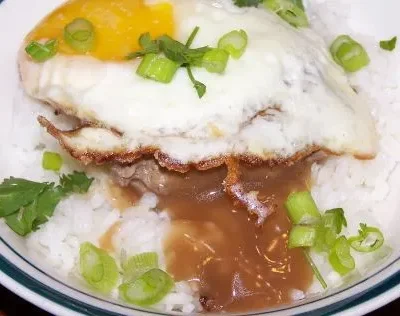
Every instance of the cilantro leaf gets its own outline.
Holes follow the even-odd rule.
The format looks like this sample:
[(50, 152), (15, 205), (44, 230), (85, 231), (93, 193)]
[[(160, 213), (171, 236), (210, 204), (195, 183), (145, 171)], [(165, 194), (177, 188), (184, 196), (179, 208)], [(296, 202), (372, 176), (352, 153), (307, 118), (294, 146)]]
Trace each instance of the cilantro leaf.
[(239, 7), (256, 7), (264, 1), (262, 0), (234, 0), (234, 4)]
[(149, 49), (153, 48), (158, 47), (158, 45), (157, 41), (151, 39), (151, 36), (149, 32), (142, 34), (139, 38), (139, 45), (144, 49)]
[(198, 27), (200, 26), (196, 26), (192, 32), (191, 33), (185, 44), (185, 47), (189, 48), (192, 44), (200, 28)]
[(130, 54), (125, 58), (131, 59), (153, 53), (157, 54), (162, 52), (165, 56), (165, 57), (179, 65), (179, 67), (186, 67), (190, 78), (197, 93), (200, 98), (206, 93), (206, 86), (202, 83), (194, 79), (193, 75), (190, 68), (192, 66), (201, 66), (204, 55), (207, 52), (212, 49), (207, 46), (191, 49), (190, 46), (199, 30), (199, 26), (196, 26), (189, 37), (185, 44), (173, 39), (168, 35), (159, 36), (156, 40), (152, 40), (149, 33), (142, 34), (139, 39), (139, 43), (142, 48), (143, 49)]
[(160, 44), (160, 49), (164, 54), (167, 58), (178, 63), (182, 64), (187, 63), (187, 59), (184, 55), (184, 51), (187, 50), (187, 49), (184, 44), (180, 43), (180, 42), (173, 39), (169, 36), (167, 35), (163, 35), (158, 38), (159, 46)]
[(36, 217), (36, 200), (24, 207), (22, 207), (19, 211), (5, 217), (6, 223), (13, 231), (22, 236), (24, 236), (31, 232), (33, 223)]
[(47, 183), (41, 183), (30, 181), (24, 179), (16, 178), (11, 177), (11, 178), (4, 180), (0, 185), (0, 217), (6, 216), (18, 211), (21, 207), (25, 206), (33, 201), (48, 185)]
[(389, 40), (385, 41), (380, 41), (379, 44), (382, 49), (389, 51), (393, 51), (395, 49), (397, 41), (397, 36), (395, 36)]
[(36, 203), (37, 207), (36, 217), (32, 224), (32, 230), (35, 231), (39, 228), (38, 227), (48, 221), (48, 220), (53, 214), (56, 207), (61, 200), (65, 195), (63, 191), (61, 186), (54, 187), (53, 185), (39, 195)]
[(62, 175), (60, 178), (60, 184), (62, 188), (62, 190), (64, 194), (75, 193), (87, 193), (94, 179), (95, 178), (90, 178), (83, 172), (79, 172), (75, 171), (71, 174), (67, 175)]
[(208, 46), (192, 49), (189, 48), (185, 45), (180, 42), (173, 39), (169, 35), (164, 35), (157, 38), (160, 46), (160, 51), (164, 53), (167, 58), (176, 62), (182, 65), (188, 65), (197, 64), (201, 63), (201, 61), (205, 53), (211, 49)]
[(187, 49), (184, 53), (185, 56), (188, 61), (188, 65), (189, 64), (192, 66), (201, 66), (203, 57), (204, 57), (205, 53), (211, 50), (211, 48), (207, 46), (203, 46), (205, 47), (201, 47), (193, 49)]
[(196, 90), (197, 94), (198, 94), (199, 98), (202, 98), (206, 92), (206, 86), (201, 82), (196, 80), (194, 77), (190, 66), (187, 66), (187, 72), (190, 79), (193, 84), (193, 86)]
[(146, 33), (142, 34), (139, 38), (139, 44), (141, 47), (143, 49), (129, 54), (126, 58), (127, 59), (132, 59), (143, 56), (150, 53), (159, 53), (160, 49), (159, 48), (159, 43), (156, 41), (151, 39), (150, 33)]
[[(186, 67), (189, 78), (193, 84), (194, 89), (195, 88), (199, 98), (202, 98), (206, 92), (207, 88), (206, 85), (199, 81), (195, 80), (191, 69), (191, 65), (189, 63)], [(203, 53), (200, 58), (198, 55), (198, 59), (192, 59), (192, 65), (201, 65), (204, 54), (208, 51), (208, 47), (204, 47), (196, 49), (191, 51), (198, 52), (202, 52), (203, 50)], [(190, 46), (193, 43), (194, 39), (200, 29), (197, 25), (190, 35), (185, 45), (185, 46), (188, 50)]]
[(64, 195), (60, 186), (54, 187), (54, 184), (50, 184), (35, 200), (26, 206), (21, 208), (16, 212), (5, 217), (6, 223), (13, 231), (22, 236), (24, 236), (33, 231), (37, 230), (40, 225), (45, 223), (53, 214), (56, 207)]
[(85, 173), (76, 171), (71, 174), (60, 176), (60, 185), (56, 186), (52, 183), (40, 183), (18, 178), (12, 178), (4, 180), (0, 187), (0, 217), (4, 217), (7, 225), (15, 232), (21, 236), (25, 236), (31, 232), (36, 230), (52, 216), (56, 207), (63, 197), (71, 193), (86, 193), (94, 179), (87, 177)]

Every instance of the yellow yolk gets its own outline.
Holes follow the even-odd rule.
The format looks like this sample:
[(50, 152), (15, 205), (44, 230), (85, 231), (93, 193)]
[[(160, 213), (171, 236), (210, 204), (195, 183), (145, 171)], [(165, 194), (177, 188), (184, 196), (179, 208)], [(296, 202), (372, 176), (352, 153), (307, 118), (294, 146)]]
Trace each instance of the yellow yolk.
[(174, 30), (173, 8), (171, 4), (167, 3), (159, 3), (152, 5), (145, 5), (144, 0), (71, 0), (47, 16), (28, 36), (28, 40), (40, 40), (57, 38), (59, 41), (59, 52), (65, 54), (78, 54), (66, 44), (63, 38), (64, 26), (79, 17), (87, 19), (94, 25), (96, 40), (95, 48), (87, 54), (102, 60), (121, 60), (131, 52), (140, 49), (138, 39), (141, 34), (148, 32), (154, 37), (166, 34), (173, 36)]

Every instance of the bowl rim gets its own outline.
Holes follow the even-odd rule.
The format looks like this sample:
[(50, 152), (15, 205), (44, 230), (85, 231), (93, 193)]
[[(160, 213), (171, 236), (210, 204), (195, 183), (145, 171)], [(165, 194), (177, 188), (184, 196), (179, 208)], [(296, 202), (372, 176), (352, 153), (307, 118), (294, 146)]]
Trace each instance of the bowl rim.
[[(0, 253), (0, 283), (21, 297), (45, 310), (58, 315), (109, 315), (114, 316), (123, 314), (95, 305), (95, 301), (114, 305), (119, 308), (127, 308), (126, 306), (111, 302), (76, 289), (44, 271), (17, 251), (0, 236), (0, 246), (4, 245), (11, 256), (4, 253)], [(295, 305), (284, 306), (262, 312), (254, 312), (246, 315), (274, 315), (282, 312), (301, 315), (320, 315), (324, 314), (357, 315), (365, 314), (386, 304), (400, 296), (400, 256), (397, 256), (372, 274), (343, 289), (339, 289), (331, 294)], [(13, 257), (21, 259), (38, 273), (70, 290), (93, 300), (92, 304), (81, 301), (56, 289), (51, 288), (48, 284), (43, 283), (33, 276), (28, 274), (11, 261)], [(137, 309), (133, 307), (128, 308), (133, 312), (143, 313), (143, 315), (167, 315), (163, 312)], [(371, 283), (366, 289), (362, 289), (366, 284)], [(356, 293), (348, 296), (352, 291)]]
[[(315, 306), (317, 309), (308, 309), (298, 312), (302, 315), (319, 315), (324, 314), (349, 316), (366, 314), (400, 297), (400, 255), (392, 261), (385, 263), (383, 267), (367, 277), (360, 280), (350, 286), (323, 297), (318, 298), (302, 304), (274, 309), (268, 311), (252, 313), (247, 315), (275, 315), (281, 312), (289, 312), (297, 314), (296, 309), (306, 306)], [(0, 284), (17, 295), (44, 310), (56, 315), (66, 316), (79, 315), (123, 315), (116, 312), (78, 300), (71, 296), (51, 287), (24, 271), (10, 258), (19, 257), (33, 268), (37, 272), (61, 285), (92, 299), (103, 301), (102, 299), (80, 291), (66, 284), (57, 278), (50, 275), (25, 258), (8, 244), (4, 239), (0, 236), (0, 246), (4, 245), (10, 250), (11, 256), (0, 253)], [(145, 315), (165, 315), (165, 313), (154, 311), (147, 311), (131, 308), (131, 311)], [(346, 294), (351, 293), (353, 289), (357, 289), (356, 293), (346, 298)], [(363, 290), (362, 289), (364, 283), (372, 285)], [(117, 306), (127, 308), (123, 305), (115, 304)], [(0, 0), (0, 8), (3, 1)]]

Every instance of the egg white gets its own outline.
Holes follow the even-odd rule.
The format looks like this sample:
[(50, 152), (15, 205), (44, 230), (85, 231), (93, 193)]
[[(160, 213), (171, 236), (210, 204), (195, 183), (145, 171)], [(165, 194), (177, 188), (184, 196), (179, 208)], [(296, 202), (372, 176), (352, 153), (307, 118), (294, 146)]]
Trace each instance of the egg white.
[(327, 45), (311, 30), (294, 28), (273, 14), (260, 8), (237, 8), (229, 1), (168, 0), (173, 4), (178, 40), (185, 42), (194, 27), (199, 25), (200, 29), (192, 47), (208, 45), (215, 47), (221, 35), (236, 29), (246, 30), (249, 39), (247, 50), (239, 60), (230, 59), (224, 74), (212, 74), (201, 68), (193, 68), (195, 78), (207, 85), (207, 93), (200, 100), (188, 78), (185, 69), (179, 69), (171, 84), (163, 84), (142, 78), (134, 73), (140, 60), (119, 63), (102, 61), (86, 56), (64, 56), (59, 54), (42, 64), (34, 63), (22, 51), (19, 62), (23, 86), (28, 94), (37, 99), (48, 102), (68, 113), (86, 121), (96, 122), (102, 126), (120, 131), (122, 137), (111, 140), (98, 130), (90, 130), (85, 137), (77, 135), (69, 140), (72, 147), (77, 146), (83, 150), (110, 150), (117, 148), (129, 150), (150, 146), (156, 147), (169, 156), (184, 163), (196, 162), (226, 155), (253, 155), (265, 160), (274, 157), (288, 157), (311, 146), (318, 146), (337, 153), (348, 153), (359, 156), (371, 157), (375, 155), (377, 145), (374, 124), (367, 104), (356, 95), (349, 85), (346, 76), (338, 66), (333, 63), (326, 49)]

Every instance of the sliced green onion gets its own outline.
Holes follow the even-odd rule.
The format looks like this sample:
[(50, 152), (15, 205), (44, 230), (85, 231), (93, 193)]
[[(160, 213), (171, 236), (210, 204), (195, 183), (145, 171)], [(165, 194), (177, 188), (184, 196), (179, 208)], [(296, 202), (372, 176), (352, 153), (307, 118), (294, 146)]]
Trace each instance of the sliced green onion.
[(30, 42), (26, 47), (25, 50), (26, 52), (34, 61), (39, 62), (43, 62), (51, 58), (57, 53), (58, 49), (58, 40), (56, 39), (52, 39), (45, 42), (47, 43), (42, 44), (38, 42), (34, 41)]
[(320, 252), (324, 251), (329, 252), (335, 243), (337, 235), (342, 231), (342, 226), (347, 227), (347, 222), (344, 213), (343, 209), (339, 208), (335, 208), (327, 211), (323, 214), (321, 223), (317, 228), (317, 235), (314, 249)]
[(381, 41), (379, 42), (380, 48), (381, 48), (388, 51), (393, 51), (395, 49), (397, 41), (397, 36), (395, 36), (389, 40), (385, 41)]
[(307, 16), (304, 11), (304, 7), (300, 7), (295, 4), (295, 1), (287, 0), (265, 0), (263, 3), (266, 8), (274, 12), (284, 20), (290, 24), (295, 27), (307, 27), (309, 24)]
[(95, 45), (95, 30), (93, 24), (89, 20), (82, 18), (77, 18), (65, 26), (64, 31), (64, 39), (67, 44), (76, 51), (80, 53), (85, 53), (93, 50)]
[(316, 236), (315, 245), (313, 249), (317, 251), (318, 252), (329, 252), (335, 243), (337, 235), (335, 230), (333, 228), (329, 228), (325, 227), (324, 228), (323, 224), (317, 226), (316, 231)]
[(336, 209), (327, 210), (324, 214), (322, 218), (323, 223), (324, 227), (328, 228), (332, 228), (335, 230), (336, 234), (340, 234), (342, 230), (342, 226), (347, 227), (347, 221), (344, 215), (344, 212), (342, 208), (334, 208)]
[(103, 250), (96, 247), (93, 244), (86, 242), (80, 245), (80, 271), (84, 279), (95, 289), (103, 293), (108, 293), (117, 285), (119, 274), (117, 265), (114, 259)]
[(228, 62), (229, 56), (229, 55), (225, 50), (219, 49), (212, 49), (204, 54), (202, 61), (202, 65), (208, 72), (215, 73), (222, 73), (224, 72)]
[(350, 247), (347, 240), (345, 236), (340, 236), (335, 242), (335, 243), (329, 254), (328, 258), (331, 265), (336, 272), (343, 276), (351, 271), (355, 268), (355, 262), (350, 252)]
[(359, 236), (354, 236), (349, 238), (349, 242), (351, 247), (357, 251), (362, 252), (372, 252), (378, 249), (383, 245), (384, 241), (384, 237), (382, 233), (378, 228), (374, 227), (369, 227), (365, 224), (360, 224)]
[(174, 285), (174, 282), (170, 275), (163, 271), (159, 269), (153, 269), (148, 271), (132, 282), (124, 283), (120, 285), (119, 289), (120, 297), (127, 302), (130, 303), (141, 306), (149, 306), (154, 304), (160, 301), (170, 292)]
[(289, 195), (285, 203), (285, 206), (288, 212), (288, 214), (294, 224), (299, 225), (303, 225), (314, 224), (320, 221), (321, 216), (319, 211), (312, 197), (310, 192), (306, 191), (301, 192), (294, 192)]
[(222, 36), (218, 42), (218, 48), (224, 50), (230, 54), (234, 59), (238, 59), (242, 56), (245, 51), (246, 47), (247, 47), (248, 39), (247, 33), (243, 30), (234, 30)]
[(303, 11), (305, 10), (304, 5), (302, 0), (289, 0), (292, 2), (299, 8), (303, 10)]
[(129, 282), (134, 280), (146, 272), (150, 270), (158, 267), (158, 257), (157, 253), (153, 252), (146, 252), (131, 257), (124, 263), (123, 268), (124, 272), (123, 276), (124, 282)]
[(60, 154), (53, 152), (49, 152), (47, 151), (43, 153), (42, 160), (42, 165), (43, 169), (48, 170), (59, 171), (62, 166), (63, 162), (62, 158)]
[(297, 226), (293, 226), (290, 232), (289, 236), (288, 245), (289, 249), (299, 247), (310, 247), (314, 246), (316, 237), (316, 228), (311, 226), (305, 226), (295, 225)]
[(167, 83), (171, 82), (175, 74), (179, 67), (179, 65), (173, 61), (160, 55), (154, 54), (146, 54), (143, 58), (136, 72), (139, 75), (145, 78), (151, 79), (160, 82)]
[(314, 274), (324, 289), (328, 288), (327, 287), (327, 285), (323, 277), (319, 271), (317, 267), (313, 261), (308, 251), (309, 250), (304, 249), (304, 253), (306, 258), (312, 269)]
[(330, 46), (330, 51), (332, 56), (334, 60), (338, 65), (342, 66), (345, 71), (350, 72), (355, 72), (368, 65), (370, 61), (369, 57), (367, 53), (360, 43), (357, 42), (347, 35), (339, 35)]

